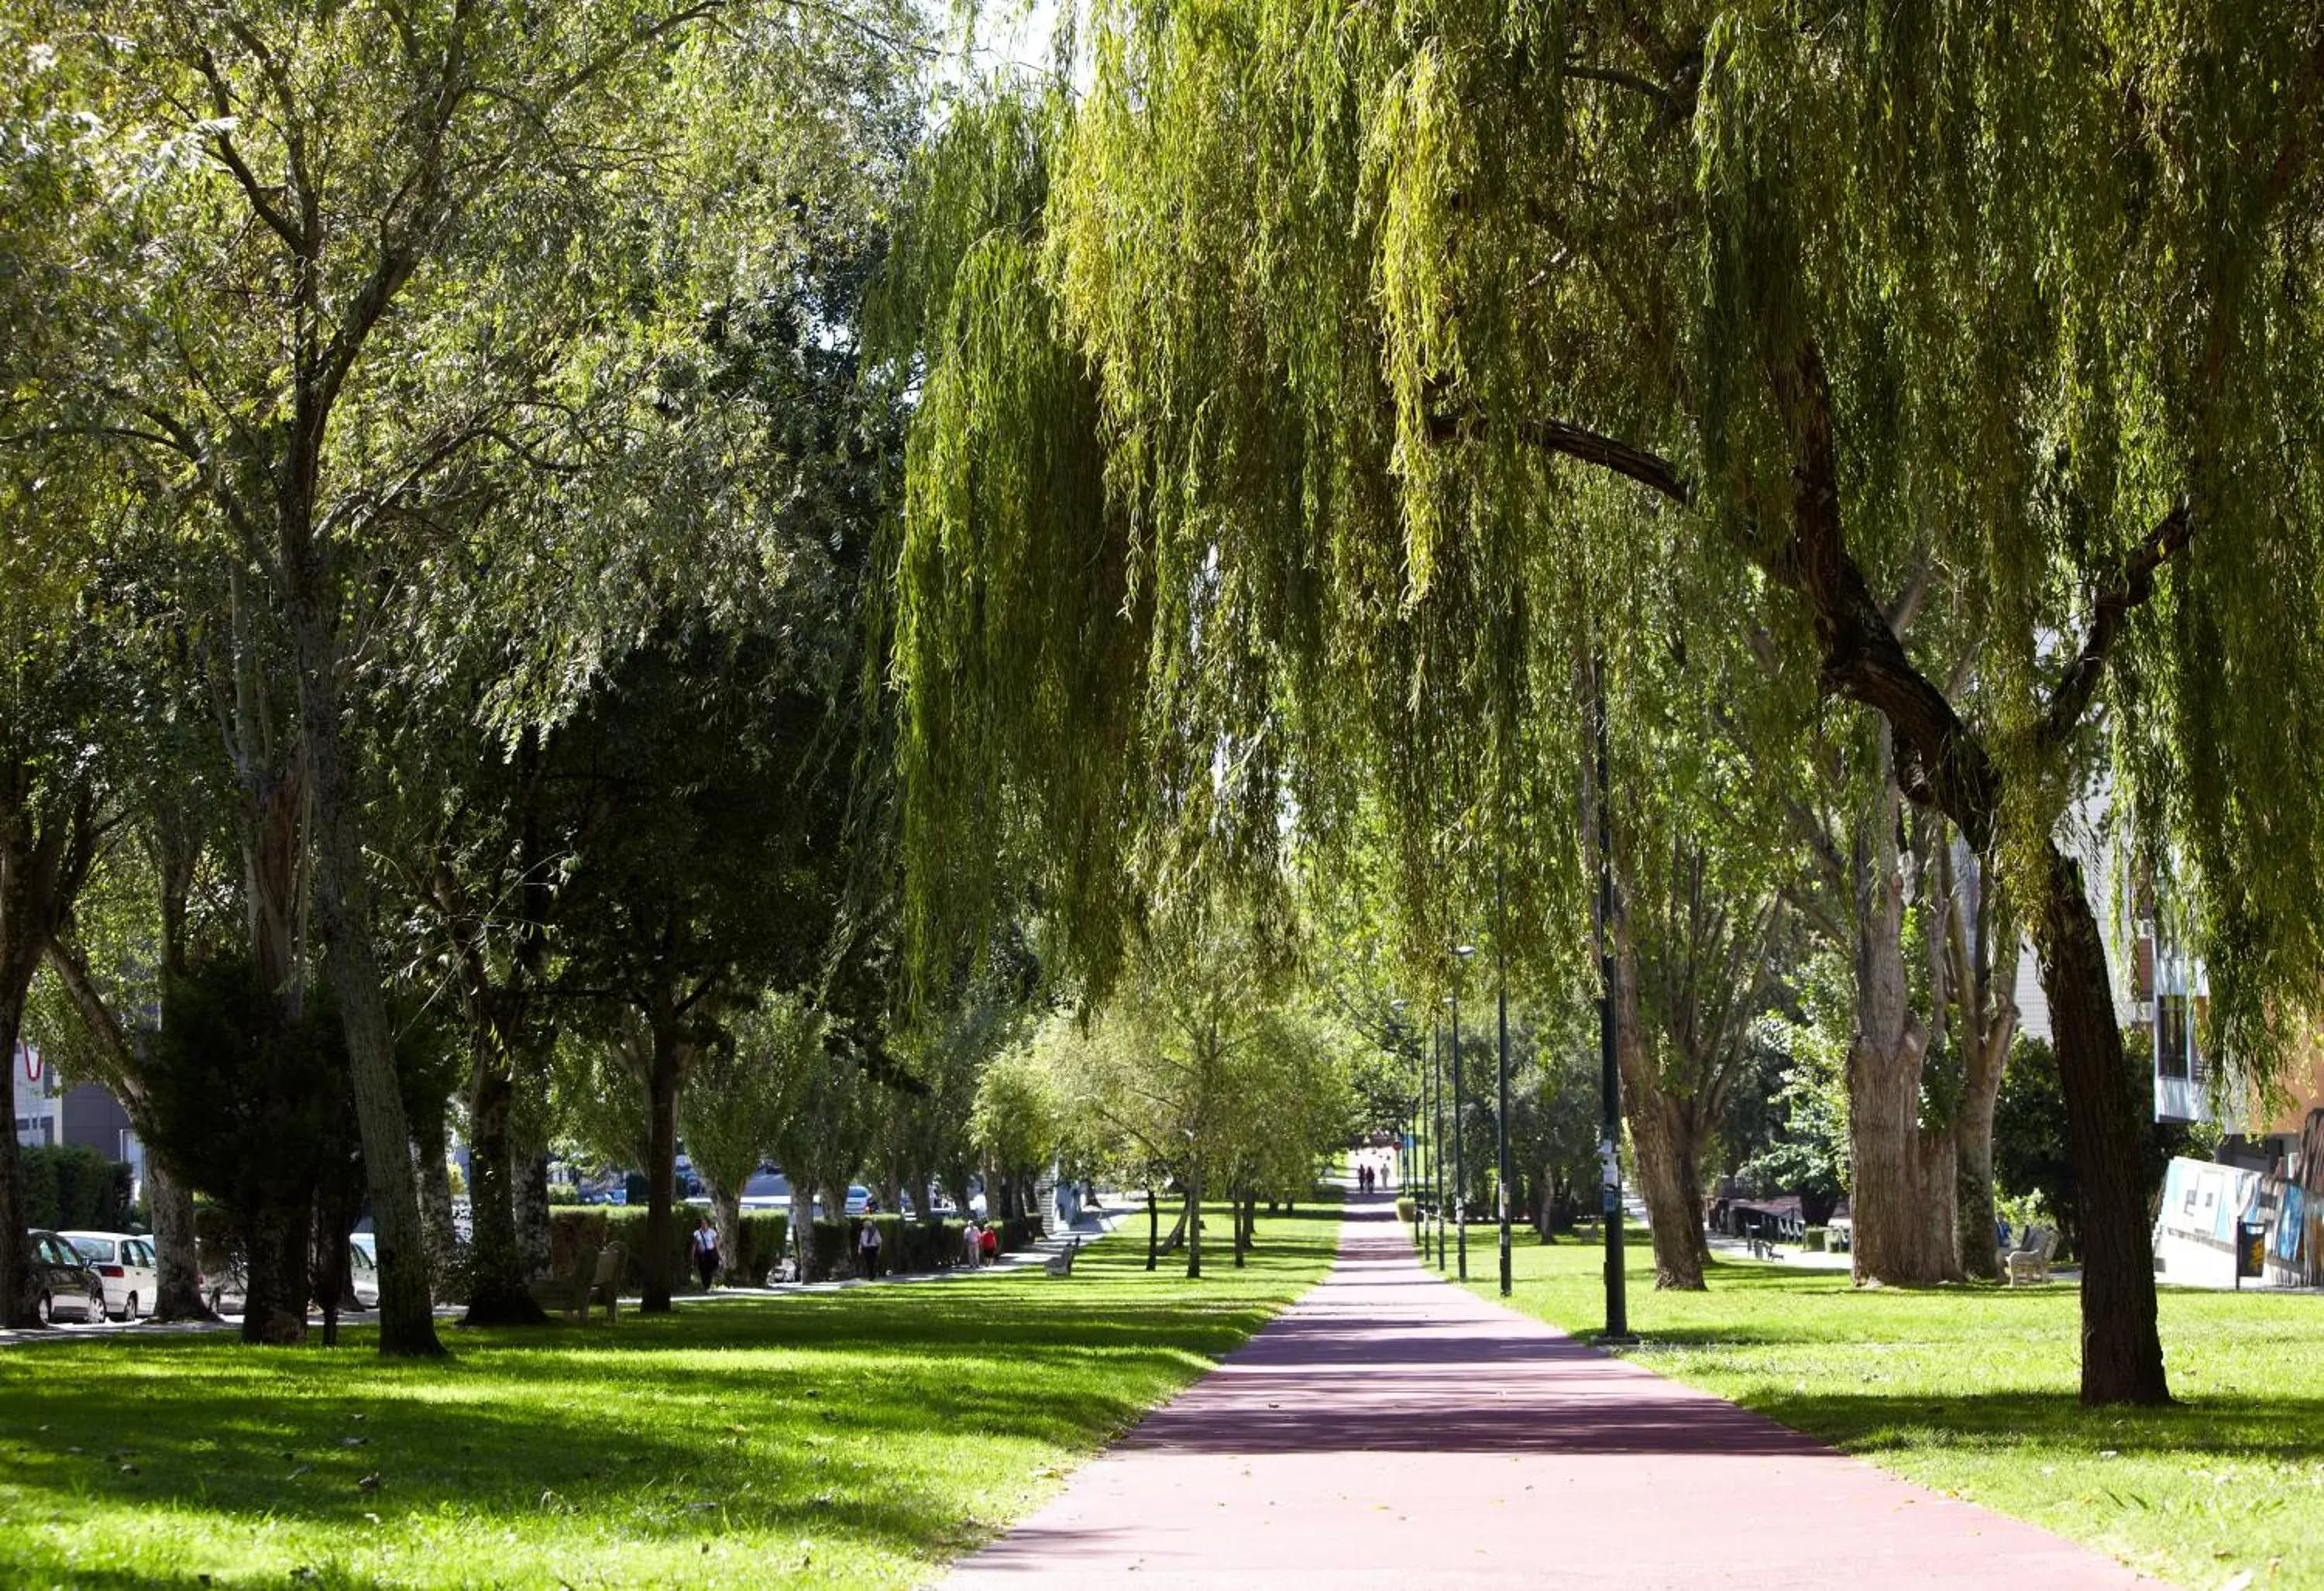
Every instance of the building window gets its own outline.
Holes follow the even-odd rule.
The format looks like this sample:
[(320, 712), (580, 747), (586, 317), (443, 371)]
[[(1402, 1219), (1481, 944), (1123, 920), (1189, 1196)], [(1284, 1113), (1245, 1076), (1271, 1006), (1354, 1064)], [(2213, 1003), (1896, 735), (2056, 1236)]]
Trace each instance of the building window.
[(2154, 1045), (2157, 1076), (2167, 1080), (2188, 1081), (2192, 1075), (2189, 1026), (2189, 1002), (2185, 995), (2164, 995), (2157, 998), (2157, 1018)]

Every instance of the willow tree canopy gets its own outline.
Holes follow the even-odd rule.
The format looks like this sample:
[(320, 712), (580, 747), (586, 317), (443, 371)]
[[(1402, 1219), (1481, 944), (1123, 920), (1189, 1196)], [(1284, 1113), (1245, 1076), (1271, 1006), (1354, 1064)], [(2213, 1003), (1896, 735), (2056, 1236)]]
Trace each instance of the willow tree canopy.
[[(1204, 855), (1246, 864), (1273, 853), (1287, 811), (1327, 833), (1363, 788), (1394, 793), (1414, 919), (1437, 919), (1492, 854), (1522, 859), (1532, 917), (1571, 874), (1572, 667), (1592, 646), (1612, 655), (1618, 724), (1630, 652), (1767, 630), (1803, 679), (1892, 714), (1914, 792), (2027, 861), (2069, 796), (2107, 760), (2149, 845), (2176, 844), (2230, 1046), (2263, 1057), (2319, 972), (2319, 492), (2307, 443), (2318, 433), (2324, 25), (2304, 4), (1324, 5), (1259, 0), (1108, 4), (1086, 28), (1087, 90), (991, 102), (955, 117), (912, 192), (896, 317), (922, 384), (900, 561), (899, 651), (924, 925), (1024, 819), (1050, 889), (1094, 931)], [(1920, 575), (1978, 662), (1951, 699), (1889, 632), (1877, 604)]]

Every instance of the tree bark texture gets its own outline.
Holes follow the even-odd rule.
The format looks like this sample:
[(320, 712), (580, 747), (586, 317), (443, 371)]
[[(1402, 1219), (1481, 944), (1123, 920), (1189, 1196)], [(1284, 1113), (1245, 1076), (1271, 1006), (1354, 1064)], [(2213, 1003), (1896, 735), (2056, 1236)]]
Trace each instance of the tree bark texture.
[(744, 1274), (741, 1191), (712, 1185), (709, 1189), (719, 1249), (722, 1277), (730, 1285), (757, 1285), (764, 1277)]
[(12, 1073), (12, 1126), (0, 1135), (0, 1324), (18, 1325), (29, 1318), (34, 1301), (24, 1286), (30, 1261), (18, 1145), (13, 1125), (13, 1081), (30, 985), (56, 933), (68, 917), (94, 859), (97, 838), (94, 793), (84, 786), (63, 803), (41, 803), (30, 766), (14, 759), (0, 765), (0, 1063)]
[(1626, 924), (1618, 907), (1615, 933), (1616, 1002), (1619, 1019), (1618, 1051), (1624, 1116), (1630, 1131), (1639, 1191), (1647, 1208), (1657, 1290), (1701, 1291), (1704, 1289), (1709, 1245), (1702, 1230), (1698, 1182), (1693, 1181), (1701, 1145), (1688, 1141), (1688, 1121), (1682, 1104), (1665, 1086), (1652, 1044), (1643, 1028), (1637, 992), (1637, 971)]
[(1185, 1221), (1188, 1257), (1185, 1275), (1190, 1279), (1199, 1279), (1202, 1274), (1201, 1178), (1195, 1173), (1186, 1180)]
[(1157, 1269), (1159, 1250), (1158, 1220), (1158, 1209), (1155, 1189), (1150, 1184), (1145, 1189), (1149, 1226), (1148, 1252), (1145, 1268), (1150, 1273)]
[(243, 1232), (245, 1289), (241, 1338), (246, 1344), (293, 1347), (305, 1341), (307, 1308), (309, 1301), (309, 1274), (311, 1199), (304, 1196), (251, 1211)]
[(509, 1122), (513, 1084), (499, 1056), (497, 1044), (471, 1028), (470, 1184), (471, 1219), (468, 1304), (462, 1324), (475, 1326), (543, 1323), (547, 1318), (527, 1287), (527, 1270), (518, 1239), (517, 1198)]
[(549, 1193), (549, 1163), (545, 1154), (534, 1148), (516, 1154), (516, 1190), (517, 1243), (526, 1280), (549, 1275), (551, 1266), (550, 1206)]
[(2142, 1171), (2144, 1132), (2117, 1025), (2103, 941), (2086, 894), (2081, 867), (2052, 841), (2049, 844), (2034, 930), (2068, 1115), (2070, 1153), (2081, 1192), (2082, 1401), (2086, 1403), (2160, 1404), (2171, 1402), (2159, 1337), (2147, 1200)]
[(456, 1296), (458, 1285), (459, 1244), (454, 1215), (448, 1162), (448, 1130), (444, 1105), (440, 1100), (414, 1117), (415, 1134), (412, 1150), (418, 1177), (423, 1227), (429, 1254), (429, 1271), (437, 1291), (446, 1296)]
[(310, 539), (310, 508), (295, 483), (286, 487), (282, 557), (299, 673), (300, 717), (315, 833), (315, 915), (341, 1012), (375, 1232), (381, 1294), (379, 1351), (386, 1356), (433, 1356), (444, 1351), (435, 1329), (426, 1242), (381, 968), (370, 930), (370, 886), (356, 823), (356, 798), (343, 736), (336, 587)]
[[(673, 1203), (678, 1095), (684, 1063), (684, 1049), (673, 1019), (655, 1022), (648, 1072), (649, 1135), (646, 1174), (650, 1187), (641, 1311), (647, 1314), (670, 1312), (674, 1280), (670, 1274), (677, 1241)], [(844, 1191), (835, 1210), (844, 1213)]]
[(154, 1232), (157, 1274), (157, 1293), (152, 1304), (153, 1318), (165, 1322), (216, 1319), (200, 1294), (192, 1191), (149, 1152), (146, 1174), (146, 1196)]

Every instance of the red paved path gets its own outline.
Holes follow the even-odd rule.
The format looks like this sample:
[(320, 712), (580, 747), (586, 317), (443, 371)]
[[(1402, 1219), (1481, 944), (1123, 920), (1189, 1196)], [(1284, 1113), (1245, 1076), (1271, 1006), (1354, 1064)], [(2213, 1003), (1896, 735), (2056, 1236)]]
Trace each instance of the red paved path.
[(1855, 1591), (1897, 1586), (2111, 1588), (2154, 1583), (2039, 1529), (1914, 1486), (1728, 1402), (1587, 1348), (1548, 1327), (1483, 1301), (1424, 1271), (1383, 1199), (1351, 1206), (1332, 1274), (1212, 1373), (1077, 1474), (1060, 1498), (955, 1568), (951, 1586), (1843, 1586)]

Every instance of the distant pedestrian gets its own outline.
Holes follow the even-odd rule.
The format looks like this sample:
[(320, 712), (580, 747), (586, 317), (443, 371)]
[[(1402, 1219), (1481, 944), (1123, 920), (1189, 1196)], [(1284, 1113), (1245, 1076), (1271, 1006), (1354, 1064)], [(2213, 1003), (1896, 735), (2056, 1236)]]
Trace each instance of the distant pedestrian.
[(982, 1224), (979, 1235), (979, 1243), (982, 1263), (989, 1264), (997, 1260), (1000, 1250), (1000, 1236), (998, 1231), (990, 1222)]
[(710, 1219), (706, 1215), (698, 1218), (697, 1228), (692, 1237), (691, 1246), (695, 1265), (698, 1273), (702, 1288), (706, 1291), (710, 1289), (720, 1265), (721, 1256), (717, 1235)]
[(871, 1208), (867, 1207), (867, 1212), (861, 1224), (857, 1243), (857, 1258), (860, 1276), (867, 1280), (875, 1279), (879, 1273), (878, 1262), (882, 1239), (878, 1225), (873, 1219)]

